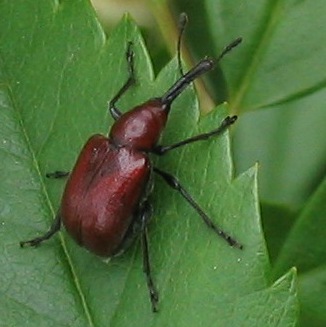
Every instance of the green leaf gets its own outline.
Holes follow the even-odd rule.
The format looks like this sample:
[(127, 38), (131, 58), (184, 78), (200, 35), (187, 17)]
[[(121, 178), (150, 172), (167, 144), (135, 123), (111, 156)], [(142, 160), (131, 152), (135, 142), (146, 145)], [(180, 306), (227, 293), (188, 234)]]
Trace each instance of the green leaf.
[(326, 3), (322, 1), (253, 1), (245, 4), (241, 1), (223, 1), (216, 2), (207, 0), (207, 12), (213, 35), (212, 42), (219, 49), (237, 34), (241, 33), (244, 40), (236, 60), (224, 60), (221, 64), (229, 90), (229, 101), (232, 110), (240, 112), (260, 108), (265, 108), (260, 112), (244, 115), (239, 123), (235, 139), (237, 168), (241, 171), (251, 165), (253, 161), (259, 161), (261, 165), (260, 186), (262, 198), (269, 202), (276, 202), (294, 207), (301, 206), (319, 182), (325, 171), (326, 152), (323, 141), (326, 137), (326, 131), (323, 124), (325, 119), (326, 83), (325, 74), (321, 69), (326, 51), (326, 43), (320, 42), (323, 32), (323, 13), (326, 9)]
[[(31, 1), (2, 2), (0, 6), (0, 72), (1, 80), (0, 106), (0, 149), (2, 182), (0, 186), (0, 261), (1, 323), (5, 326), (175, 326), (294, 326), (297, 314), (295, 275), (293, 270), (271, 285), (269, 263), (260, 223), (257, 193), (256, 166), (233, 180), (233, 171), (227, 132), (219, 138), (186, 147), (154, 161), (158, 166), (175, 174), (208, 214), (221, 226), (244, 244), (244, 250), (233, 249), (206, 228), (197, 215), (179, 195), (157, 180), (152, 198), (155, 209), (150, 231), (150, 250), (153, 273), (160, 295), (160, 312), (156, 315), (151, 312), (146, 286), (141, 267), (141, 251), (137, 245), (122, 256), (105, 262), (77, 246), (64, 231), (37, 249), (19, 249), (18, 242), (39, 235), (48, 228), (59, 205), (64, 182), (44, 179), (46, 172), (57, 170), (70, 170), (81, 146), (92, 133), (106, 133), (112, 121), (107, 114), (107, 102), (117, 91), (128, 77), (125, 56), (127, 41), (133, 41), (135, 53), (137, 84), (118, 105), (126, 110), (152, 96), (159, 96), (179, 77), (175, 61), (171, 62), (160, 74), (154, 83), (151, 63), (136, 25), (126, 16), (107, 41), (87, 1)], [(174, 104), (162, 142), (166, 144), (215, 128), (228, 113), (224, 105), (201, 120), (193, 90), (189, 88)]]
[(326, 208), (325, 200), (326, 196), (326, 178), (306, 205), (290, 232), (289, 236), (286, 241), (276, 262), (273, 272), (274, 276), (278, 276), (295, 264), (299, 273), (299, 288), (300, 300), (302, 307), (302, 321), (311, 326), (324, 326), (326, 323), (325, 307), (326, 303), (324, 294), (326, 290), (325, 286), (326, 248), (325, 230)]
[(254, 161), (258, 160), (260, 164), (260, 182), (261, 198), (268, 202), (272, 202), (292, 208), (300, 208), (322, 179), (325, 172), (326, 154), (324, 144), (326, 133), (324, 126), (325, 112), (326, 92), (323, 91), (298, 101), (274, 108), (270, 108), (241, 116), (235, 135), (235, 144), (236, 148), (235, 155), (237, 170), (245, 169)]
[(275, 205), (267, 203), (261, 203), (262, 221), (263, 229), (265, 234), (267, 246), (270, 257), (272, 265), (277, 258), (282, 247), (288, 236), (288, 234), (295, 221), (296, 213), (289, 210), (285, 207)]
[(285, 1), (271, 1), (265, 0), (249, 2), (221, 0), (217, 2), (213, 0), (205, 0), (209, 22), (212, 26), (213, 40), (215, 46), (218, 50), (240, 33), (244, 40), (245, 45), (239, 50), (240, 54), (236, 63), (230, 60), (225, 60), (221, 63), (230, 91), (230, 105), (237, 110), (251, 110), (289, 101), (301, 98), (305, 95), (313, 93), (325, 88), (326, 80), (320, 69), (323, 64), (323, 58), (326, 54), (326, 44), (320, 41), (323, 37), (323, 13), (326, 8), (325, 1), (319, 0), (313, 2), (293, 0)]

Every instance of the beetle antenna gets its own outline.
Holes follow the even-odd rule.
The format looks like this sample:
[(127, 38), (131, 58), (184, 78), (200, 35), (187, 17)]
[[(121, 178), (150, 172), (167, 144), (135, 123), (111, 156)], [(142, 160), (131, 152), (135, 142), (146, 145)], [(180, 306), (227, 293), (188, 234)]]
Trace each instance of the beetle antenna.
[(169, 110), (170, 105), (178, 95), (180, 95), (182, 92), (190, 83), (203, 74), (213, 69), (214, 65), (214, 60), (206, 58), (203, 59), (195, 66), (185, 74), (178, 80), (175, 83), (161, 98), (162, 104), (165, 105), (166, 110)]
[(228, 53), (234, 48), (239, 45), (242, 41), (242, 39), (243, 38), (239, 37), (233, 41), (223, 49), (219, 56), (216, 58), (216, 62), (218, 62)]
[(182, 38), (184, 34), (185, 28), (188, 22), (188, 18), (186, 13), (182, 12), (179, 17), (178, 28), (179, 31), (177, 45), (177, 58), (180, 75), (183, 76), (184, 74), (182, 66), (181, 55), (181, 48)]
[(242, 39), (239, 37), (232, 42), (224, 48), (220, 55), (214, 60), (209, 58), (205, 58), (198, 62), (198, 64), (191, 69), (185, 74), (181, 76), (181, 78), (176, 81), (161, 98), (162, 103), (165, 107), (165, 109), (169, 111), (171, 103), (180, 95), (185, 88), (197, 78), (207, 72), (213, 69), (215, 64), (218, 62), (228, 53), (234, 48), (241, 43)]

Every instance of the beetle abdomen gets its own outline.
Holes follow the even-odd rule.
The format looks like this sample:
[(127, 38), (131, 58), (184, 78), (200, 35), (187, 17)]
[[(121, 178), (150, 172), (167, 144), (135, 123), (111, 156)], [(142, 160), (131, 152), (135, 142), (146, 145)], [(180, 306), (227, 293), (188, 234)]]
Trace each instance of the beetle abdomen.
[(111, 256), (116, 253), (130, 225), (134, 213), (137, 209), (146, 189), (151, 169), (149, 159), (146, 154), (125, 147), (119, 148), (112, 144), (108, 138), (100, 135), (94, 135), (88, 141), (81, 152), (67, 183), (61, 205), (61, 213), (64, 224), (67, 230), (78, 243), (100, 256)]

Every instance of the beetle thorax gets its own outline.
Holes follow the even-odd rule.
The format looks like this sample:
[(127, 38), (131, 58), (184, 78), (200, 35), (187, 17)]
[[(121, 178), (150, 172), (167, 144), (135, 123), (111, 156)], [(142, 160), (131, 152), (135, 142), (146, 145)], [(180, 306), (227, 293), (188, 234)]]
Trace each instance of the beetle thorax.
[(149, 151), (156, 145), (165, 126), (168, 112), (163, 107), (159, 99), (152, 99), (141, 105), (134, 108), (130, 111), (122, 115), (114, 124), (111, 129), (109, 136), (114, 143), (120, 146), (130, 146), (140, 150)]

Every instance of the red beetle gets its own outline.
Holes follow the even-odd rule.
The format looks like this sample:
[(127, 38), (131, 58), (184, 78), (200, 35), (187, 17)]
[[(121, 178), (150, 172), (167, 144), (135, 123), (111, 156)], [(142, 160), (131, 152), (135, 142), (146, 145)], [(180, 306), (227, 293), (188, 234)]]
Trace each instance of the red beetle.
[[(152, 279), (149, 259), (147, 233), (147, 226), (151, 216), (152, 209), (147, 199), (152, 187), (152, 172), (160, 175), (173, 189), (177, 190), (198, 213), (205, 223), (232, 246), (242, 249), (242, 245), (214, 224), (183, 187), (175, 177), (153, 166), (148, 153), (162, 155), (171, 150), (193, 142), (204, 140), (222, 133), (227, 127), (235, 122), (236, 116), (226, 117), (220, 126), (211, 132), (198, 135), (168, 146), (157, 145), (165, 126), (172, 103), (191, 82), (201, 75), (213, 69), (215, 61), (205, 58), (189, 71), (181, 76), (163, 96), (151, 99), (144, 103), (123, 114), (116, 108), (116, 103), (134, 82), (134, 55), (130, 41), (126, 52), (129, 71), (129, 78), (110, 103), (109, 108), (112, 117), (116, 120), (110, 131), (109, 136), (97, 135), (92, 135), (83, 148), (67, 182), (56, 218), (48, 232), (42, 236), (19, 243), (22, 247), (27, 245), (36, 246), (53, 236), (60, 228), (61, 222), (75, 241), (97, 255), (105, 257), (115, 256), (123, 252), (131, 243), (137, 235), (141, 235), (143, 255), (143, 263), (153, 311), (157, 311), (158, 295)], [(217, 60), (221, 58), (242, 40), (239, 38), (226, 47)], [(55, 178), (65, 176), (70, 173), (58, 171), (46, 176)]]

